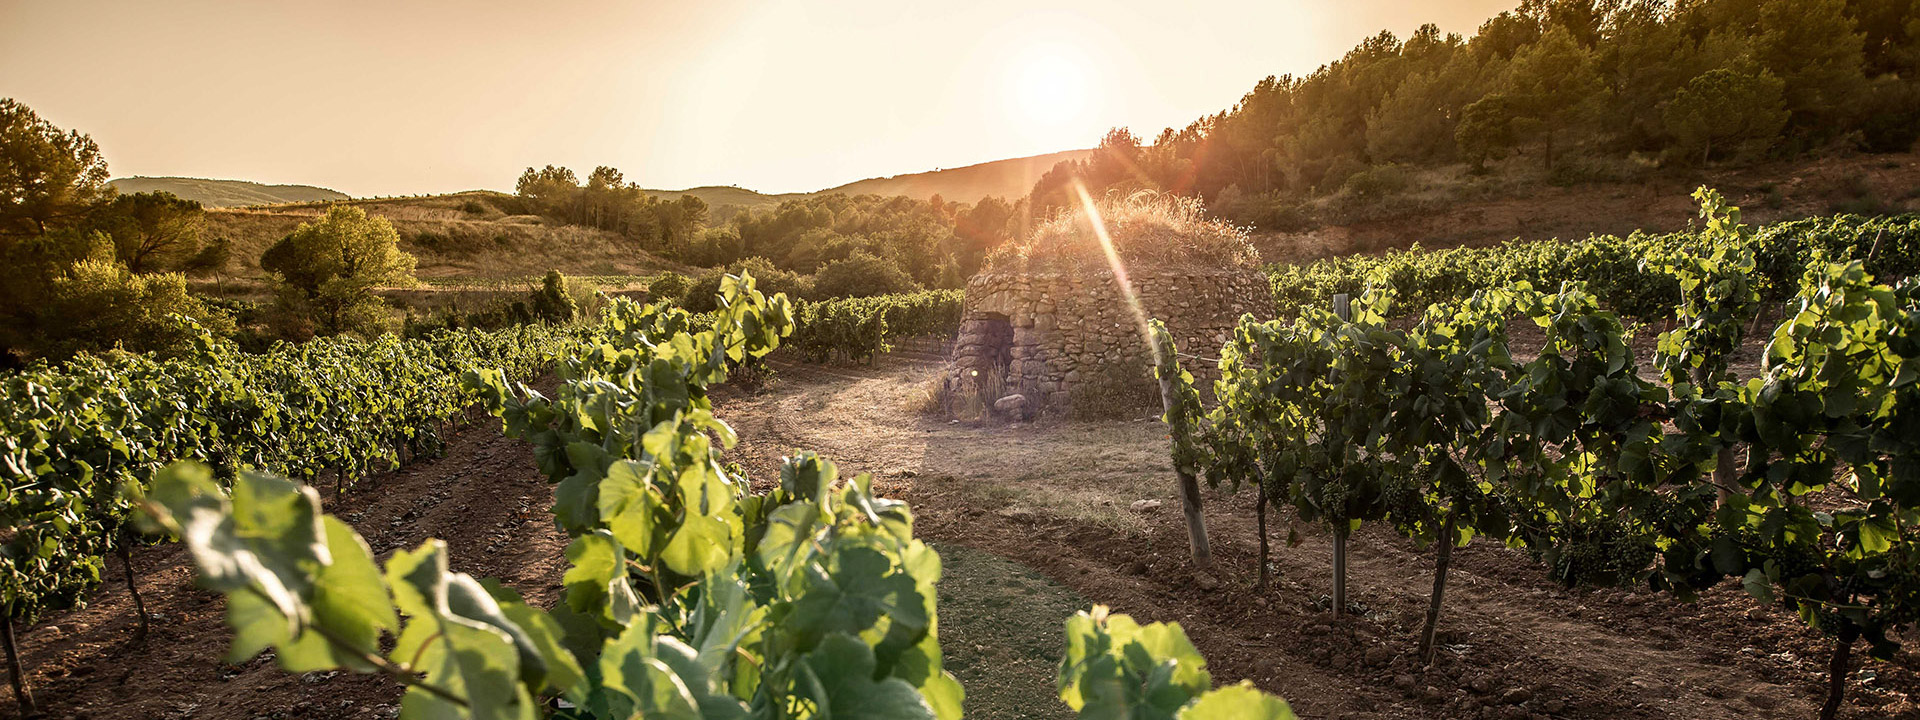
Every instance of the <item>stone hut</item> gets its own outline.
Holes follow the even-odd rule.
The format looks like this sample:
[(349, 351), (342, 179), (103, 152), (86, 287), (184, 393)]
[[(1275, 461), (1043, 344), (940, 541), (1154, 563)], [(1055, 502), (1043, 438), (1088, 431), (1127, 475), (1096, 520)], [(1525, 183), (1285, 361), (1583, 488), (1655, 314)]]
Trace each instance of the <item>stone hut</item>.
[[(1109, 372), (1150, 378), (1151, 348), (1142, 335), (1141, 318), (1157, 318), (1167, 325), (1182, 353), (1216, 357), (1242, 314), (1271, 315), (1272, 305), (1266, 279), (1258, 270), (1258, 257), (1243, 230), (1207, 218), (1196, 202), (1172, 196), (1140, 195), (1099, 203), (1097, 217), (1083, 210), (1041, 225), (1028, 240), (997, 256), (967, 284), (965, 307), (947, 380), (950, 391), (987, 393), (999, 397), (1021, 394), (1027, 412), (1060, 413), (1072, 408), (1075, 385)], [(1142, 314), (1138, 316), (1092, 224), (1099, 217)], [(1210, 364), (1182, 359), (1198, 379), (1218, 373)]]

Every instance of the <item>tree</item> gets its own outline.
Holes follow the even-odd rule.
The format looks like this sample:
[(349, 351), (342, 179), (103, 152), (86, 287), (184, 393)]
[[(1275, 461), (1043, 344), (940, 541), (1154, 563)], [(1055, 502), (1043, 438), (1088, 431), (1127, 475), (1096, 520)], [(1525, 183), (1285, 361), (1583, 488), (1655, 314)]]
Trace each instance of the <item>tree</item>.
[(1491, 94), (1466, 107), (1455, 130), (1455, 141), (1460, 153), (1471, 161), (1475, 172), (1484, 171), (1486, 159), (1497, 157), (1516, 142), (1514, 123), (1516, 115), (1514, 102), (1505, 95)]
[(185, 262), (182, 270), (190, 275), (198, 277), (213, 276), (217, 278), (224, 277), (231, 264), (232, 245), (230, 240), (224, 237), (220, 237), (202, 246), (200, 250)]
[(94, 224), (112, 239), (117, 257), (133, 274), (179, 269), (200, 250), (200, 235), (204, 222), (204, 211), (197, 201), (182, 199), (163, 191), (118, 196), (98, 209)]
[(386, 218), (370, 217), (358, 207), (335, 205), (319, 221), (304, 223), (267, 250), (261, 258), (261, 269), (277, 274), (282, 284), (283, 308), (315, 323), (317, 331), (327, 335), (348, 332), (374, 335), (385, 328), (385, 311), (373, 289), (383, 286), (401, 286), (414, 284), (415, 257), (398, 249), (398, 235)]
[(1677, 93), (1663, 112), (1667, 128), (1676, 137), (1679, 149), (1690, 154), (1697, 151), (1702, 165), (1709, 161), (1716, 147), (1742, 146), (1757, 151), (1771, 145), (1788, 119), (1782, 97), (1784, 82), (1763, 70), (1758, 73), (1722, 68), (1697, 76)]
[(543, 279), (542, 287), (531, 293), (528, 305), (530, 311), (536, 320), (552, 324), (564, 324), (572, 321), (578, 311), (578, 306), (568, 290), (566, 277), (557, 270), (550, 270)]
[(1841, 130), (1851, 114), (1847, 112), (1863, 88), (1863, 36), (1855, 31), (1852, 20), (1845, 15), (1845, 0), (1768, 0), (1759, 10), (1758, 31), (1755, 37), (1756, 57), (1762, 66), (1783, 80), (1785, 101), (1794, 128), (1817, 138), (1830, 136)]
[(1448, 142), (1453, 134), (1453, 119), (1444, 103), (1445, 90), (1436, 74), (1420, 73), (1409, 77), (1397, 87), (1367, 119), (1368, 154), (1375, 162), (1399, 162), (1432, 160), (1442, 156), (1451, 148)]
[(542, 169), (527, 168), (516, 183), (516, 194), (529, 202), (535, 212), (553, 217), (561, 217), (573, 195), (579, 188), (579, 182), (573, 171), (567, 168), (549, 165)]
[(895, 262), (864, 251), (857, 251), (845, 258), (826, 263), (815, 276), (814, 293), (817, 298), (860, 297), (917, 291), (922, 288)]
[(0, 241), (7, 241), (81, 223), (95, 204), (114, 194), (107, 182), (107, 163), (90, 137), (77, 131), (63, 131), (38, 116), (29, 108), (13, 99), (0, 99)]
[(1514, 96), (1525, 104), (1525, 116), (1538, 121), (1544, 138), (1544, 164), (1549, 171), (1553, 167), (1556, 138), (1580, 118), (1588, 101), (1595, 97), (1599, 86), (1590, 51), (1579, 45), (1568, 30), (1556, 26), (1548, 29), (1539, 41), (1525, 48), (1515, 56), (1510, 80)]

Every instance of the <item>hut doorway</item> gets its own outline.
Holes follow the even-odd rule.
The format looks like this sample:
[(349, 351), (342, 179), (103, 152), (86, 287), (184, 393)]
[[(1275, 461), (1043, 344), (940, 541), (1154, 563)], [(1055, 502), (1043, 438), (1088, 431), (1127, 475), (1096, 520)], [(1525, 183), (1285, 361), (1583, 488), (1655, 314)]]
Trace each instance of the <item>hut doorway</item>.
[(978, 354), (984, 369), (982, 381), (1004, 385), (1008, 379), (1013, 357), (1014, 330), (1010, 320), (1005, 314), (986, 312), (977, 317), (977, 330), (983, 338)]

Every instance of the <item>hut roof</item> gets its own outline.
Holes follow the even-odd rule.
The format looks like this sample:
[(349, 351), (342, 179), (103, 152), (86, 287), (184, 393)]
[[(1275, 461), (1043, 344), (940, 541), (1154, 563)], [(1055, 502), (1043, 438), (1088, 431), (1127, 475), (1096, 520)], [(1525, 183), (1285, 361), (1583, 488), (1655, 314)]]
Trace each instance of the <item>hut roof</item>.
[[(1121, 261), (1127, 268), (1144, 267), (1217, 270), (1256, 269), (1261, 261), (1245, 230), (1207, 215), (1199, 200), (1168, 194), (1144, 192), (1122, 197), (1110, 197), (1095, 204)], [(989, 272), (1040, 272), (1108, 269), (1108, 263), (1086, 208), (1061, 213), (1036, 227), (1028, 238), (1007, 244), (987, 259)]]

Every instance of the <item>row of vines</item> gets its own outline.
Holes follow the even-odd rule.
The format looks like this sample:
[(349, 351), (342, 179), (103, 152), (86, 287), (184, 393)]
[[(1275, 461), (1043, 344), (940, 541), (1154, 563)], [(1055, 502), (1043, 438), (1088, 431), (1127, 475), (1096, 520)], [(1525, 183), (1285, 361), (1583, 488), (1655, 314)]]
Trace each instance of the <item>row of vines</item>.
[[(1436, 549), (1435, 583), (1418, 653), (1430, 661), (1451, 550), (1478, 535), (1528, 549), (1561, 582), (1642, 585), (1687, 599), (1730, 578), (1759, 600), (1792, 608), (1811, 626), (1835, 638), (1825, 718), (1839, 710), (1851, 649), (1862, 638), (1876, 659), (1896, 652), (1898, 632), (1920, 616), (1920, 284), (1877, 284), (1862, 261), (1808, 261), (1795, 283), (1790, 315), (1772, 333), (1758, 377), (1740, 378), (1728, 368), (1755, 313), (1778, 278), (1752, 251), (1761, 242), (1712, 191), (1701, 191), (1705, 228), (1687, 245), (1645, 247), (1637, 272), (1662, 278), (1673, 291), (1670, 330), (1660, 336), (1652, 368), (1641, 368), (1620, 317), (1579, 281), (1546, 293), (1523, 281), (1431, 304), (1410, 330), (1388, 322), (1400, 287), (1380, 273), (1347, 313), (1306, 305), (1293, 320), (1244, 320), (1221, 354), (1216, 407), (1204, 412), (1177, 363), (1165, 363), (1177, 465), (1214, 483), (1258, 488), (1264, 572), (1267, 504), (1290, 504), (1303, 522), (1325, 524), (1340, 549), (1362, 522), (1381, 522)], [(1518, 355), (1507, 330), (1515, 319), (1537, 325), (1545, 341), (1531, 360)], [(1335, 598), (1343, 596), (1344, 574), (1335, 568)]]
[[(17, 657), (12, 626), (45, 612), (78, 606), (101, 581), (107, 553), (125, 555), (137, 536), (127, 531), (133, 506), (125, 491), (146, 488), (164, 465), (181, 459), (207, 462), (219, 477), (232, 477), (241, 467), (265, 470), (317, 482), (328, 475), (338, 490), (371, 472), (440, 451), (447, 428), (479, 396), (459, 383), (463, 372), (494, 367), (521, 378), (543, 369), (568, 331), (540, 326), (525, 326), (496, 332), (445, 330), (425, 339), (327, 339), (298, 345), (282, 344), (263, 354), (247, 354), (203, 332), (192, 350), (172, 359), (120, 352), (97, 356), (84, 355), (59, 366), (39, 366), (0, 378), (0, 528), (0, 630), (16, 695), (25, 709), (33, 706)], [(142, 607), (138, 633), (145, 634), (147, 617)]]
[(852, 362), (872, 362), (877, 355), (890, 350), (892, 341), (903, 338), (937, 335), (950, 338), (959, 328), (965, 296), (960, 290), (933, 290), (920, 292), (797, 303), (794, 314), (795, 324), (789, 344), (808, 362), (826, 362), (836, 359)]
[[(1557, 288), (1569, 281), (1581, 282), (1609, 308), (1624, 317), (1647, 320), (1664, 319), (1680, 301), (1682, 292), (1674, 276), (1641, 261), (1650, 257), (1707, 252), (1714, 238), (1698, 230), (1661, 234), (1636, 233), (1626, 237), (1598, 236), (1580, 241), (1511, 242), (1494, 247), (1427, 250), (1418, 247), (1376, 255), (1351, 255), (1300, 265), (1274, 265), (1266, 268), (1280, 316), (1291, 317), (1300, 306), (1326, 306), (1336, 294), (1360, 295), (1375, 277), (1394, 288), (1400, 301), (1414, 307), (1465, 301), (1477, 292), (1508, 287), (1523, 281), (1537, 288)], [(1817, 257), (1861, 259), (1869, 273), (1891, 277), (1920, 276), (1920, 215), (1877, 217), (1839, 215), (1776, 223), (1742, 235), (1739, 241), (1755, 261), (1753, 280), (1764, 301), (1790, 300), (1799, 287), (1802, 270)]]
[[(941, 574), (940, 556), (913, 535), (913, 514), (903, 502), (874, 495), (867, 475), (841, 482), (832, 463), (807, 452), (786, 459), (777, 486), (755, 495), (741, 469), (722, 460), (735, 435), (713, 412), (707, 393), (735, 367), (774, 350), (795, 322), (785, 297), (764, 298), (748, 278), (726, 279), (720, 311), (699, 320), (681, 310), (615, 301), (594, 337), (559, 360), (560, 385), (551, 399), (491, 369), (467, 373), (465, 381), (502, 419), (507, 433), (532, 442), (534, 463), (555, 482), (554, 520), (571, 536), (561, 597), (549, 611), (530, 606), (513, 590), (448, 570), (448, 548), (438, 539), (395, 552), (381, 569), (360, 537), (342, 521), (322, 513), (314, 490), (270, 475), (243, 471), (227, 494), (200, 465), (182, 464), (168, 469), (143, 500), (148, 516), (190, 545), (203, 585), (227, 595), (238, 658), (272, 648), (281, 667), (292, 672), (339, 668), (379, 673), (407, 686), (401, 717), (562, 718), (881, 718), (958, 720), (964, 691), (942, 666), (935, 585)], [(1067, 620), (1067, 650), (1059, 671), (1060, 698), (1086, 718), (1292, 718), (1286, 703), (1243, 684), (1214, 690), (1203, 661), (1177, 625), (1142, 625), (1099, 608)]]

